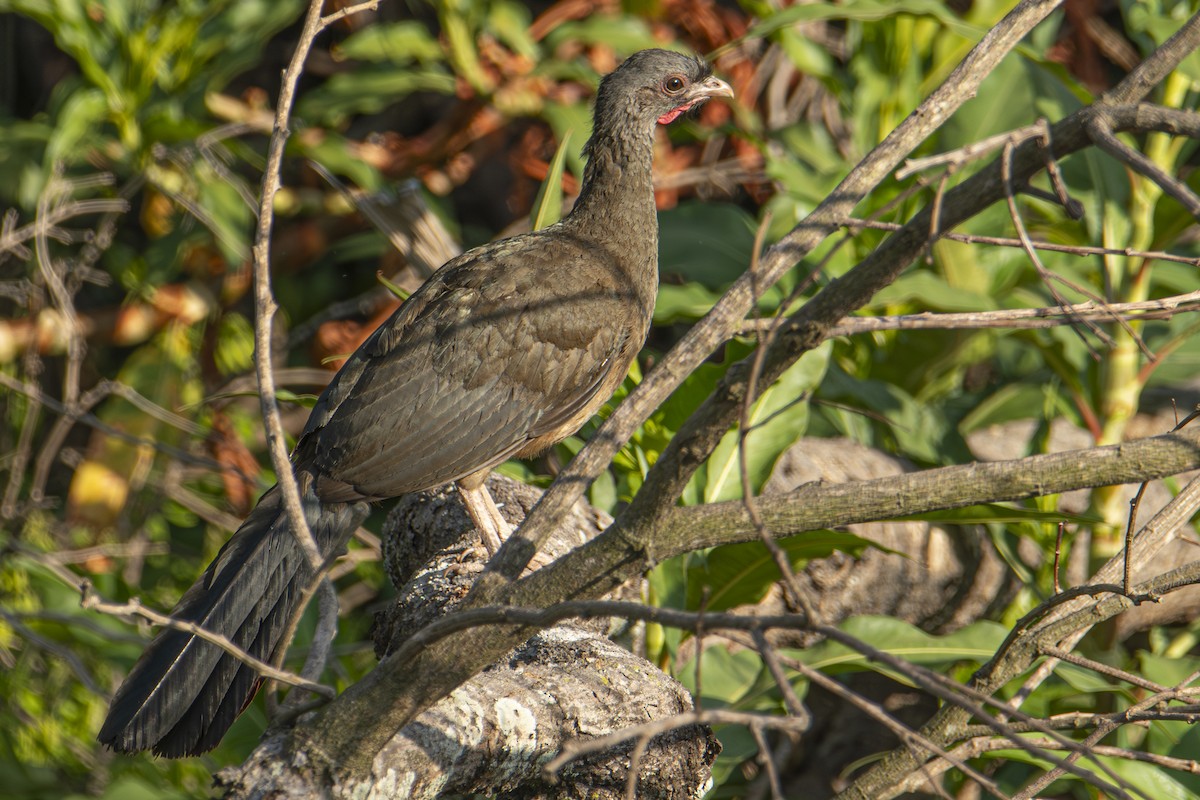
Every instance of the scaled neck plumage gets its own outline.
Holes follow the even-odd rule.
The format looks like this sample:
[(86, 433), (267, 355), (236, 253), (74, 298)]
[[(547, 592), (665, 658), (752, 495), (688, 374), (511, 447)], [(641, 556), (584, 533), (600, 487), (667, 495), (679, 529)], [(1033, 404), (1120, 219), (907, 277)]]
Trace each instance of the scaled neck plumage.
[(587, 162), (580, 194), (573, 210), (566, 220), (567, 224), (580, 230), (616, 240), (624, 240), (643, 248), (652, 243), (656, 251), (658, 227), (654, 198), (652, 169), (655, 120), (639, 117), (630, 106), (619, 108), (597, 106), (596, 127), (584, 150)]

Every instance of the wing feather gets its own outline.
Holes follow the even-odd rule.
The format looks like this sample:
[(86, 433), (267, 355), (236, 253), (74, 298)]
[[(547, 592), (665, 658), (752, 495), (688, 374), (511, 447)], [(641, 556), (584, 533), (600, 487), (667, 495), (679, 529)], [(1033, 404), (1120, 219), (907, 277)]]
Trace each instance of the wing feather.
[(596, 397), (602, 386), (622, 379), (632, 357), (631, 342), (641, 342), (649, 319), (631, 311), (630, 292), (610, 272), (582, 268), (593, 257), (583, 243), (570, 240), (556, 249), (553, 263), (547, 263), (544, 245), (529, 237), (515, 237), (466, 254), (440, 270), (368, 339), (343, 367), (317, 403), (298, 447), (298, 460), (366, 497), (388, 497), (434, 487), (497, 465), (537, 440), (590, 413), (608, 397)]

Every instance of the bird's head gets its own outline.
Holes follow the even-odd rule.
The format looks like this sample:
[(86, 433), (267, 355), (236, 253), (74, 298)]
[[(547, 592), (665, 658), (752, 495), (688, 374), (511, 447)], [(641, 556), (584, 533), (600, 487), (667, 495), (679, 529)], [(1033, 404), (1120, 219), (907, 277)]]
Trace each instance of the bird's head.
[(733, 97), (733, 90), (727, 83), (712, 75), (711, 69), (703, 59), (661, 49), (649, 49), (635, 53), (602, 80), (597, 97), (597, 117), (606, 109), (615, 116), (621, 111), (651, 125), (655, 122), (662, 124), (670, 123), (683, 113), (714, 97)]

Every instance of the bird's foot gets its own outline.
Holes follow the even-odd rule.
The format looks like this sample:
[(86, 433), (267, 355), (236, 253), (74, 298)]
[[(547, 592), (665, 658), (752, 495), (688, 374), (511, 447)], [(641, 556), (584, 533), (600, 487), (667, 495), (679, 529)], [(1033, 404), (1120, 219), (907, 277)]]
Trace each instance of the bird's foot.
[(512, 529), (508, 522), (504, 519), (485, 486), (469, 489), (459, 484), (458, 489), (468, 513), (481, 535), (483, 545), (487, 550), (489, 557), (498, 551), (502, 543), (511, 533)]

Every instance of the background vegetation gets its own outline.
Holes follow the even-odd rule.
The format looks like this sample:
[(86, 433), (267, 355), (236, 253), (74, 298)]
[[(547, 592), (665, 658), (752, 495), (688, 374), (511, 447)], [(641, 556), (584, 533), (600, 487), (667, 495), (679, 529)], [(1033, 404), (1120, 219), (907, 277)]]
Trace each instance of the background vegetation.
[[(68, 573), (88, 579), (103, 597), (169, 609), (272, 479), (254, 393), (250, 246), (271, 111), (305, 4), (296, 1), (0, 0), (0, 206), (9, 210), (0, 229), (0, 525), (0, 708), (0, 783), (11, 796), (189, 797), (204, 791), (215, 768), (244, 760), (265, 724), (261, 701), (212, 755), (179, 763), (112, 756), (94, 742), (110, 694), (145, 642), (127, 621), (82, 610)], [(629, 52), (656, 45), (708, 53), (739, 95), (662, 134), (657, 155), (663, 285), (643, 366), (652, 365), (754, 260), (756, 231), (770, 244), (793, 227), (936, 86), (1013, 3), (917, 0), (787, 5), (670, 0), (593, 4), (461, 1), (389, 5), (338, 24), (320, 39), (303, 79), (277, 209), (272, 272), (281, 312), (281, 400), (298, 423), (334, 359), (350, 351), (391, 303), (376, 274), (409, 289), (423, 277), (422, 264), (400, 258), (387, 236), (404, 225), (389, 209), (393, 194), (415, 186), (454, 240), (468, 247), (551, 216), (579, 182), (592, 88)], [(1129, 438), (1139, 410), (1194, 402), (1200, 344), (1195, 317), (1183, 313), (1158, 321), (1020, 329), (885, 330), (835, 338), (797, 363), (754, 406), (745, 472), (758, 493), (782, 454), (802, 437), (845, 437), (927, 468), (981, 458), (975, 434), (1003, 424), (1011, 457), (1050, 451), (1062, 440), (1105, 445)], [(1041, 252), (1041, 268), (1020, 248), (943, 240), (861, 311), (865, 315), (992, 311), (1097, 299), (1124, 304), (1196, 291), (1196, 219), (1156, 184), (1095, 150), (1062, 162), (1063, 179), (1083, 212), (1075, 219), (1052, 199), (1021, 197), (1021, 217), (1033, 240), (1113, 252)], [(1103, 92), (1196, 13), (1194, 2), (1065, 3), (922, 148), (922, 155), (949, 151), (1045, 118), (1056, 122)], [(1121, 546), (1128, 506), (1116, 489), (1096, 489), (1081, 508), (1060, 509), (1058, 496), (940, 519), (991, 542), (1014, 579), (980, 619), (927, 631), (896, 617), (851, 617), (842, 626), (872, 645), (963, 677), (989, 658), (1014, 620), (1052, 594), (1056, 522), (1066, 519), (1081, 578)], [(771, 599), (779, 574), (758, 545), (737, 545), (666, 561), (647, 576), (646, 599), (669, 607), (718, 611)], [(754, 343), (750, 323), (655, 412), (589, 493), (592, 504), (613, 512), (631, 499), (674, 432)], [(1200, 624), (1190, 608), (1169, 623), (1089, 638), (1089, 657), (1170, 686), (1198, 670)], [(343, 614), (331, 679), (345, 687), (374, 666), (366, 635), (372, 611), (390, 593), (367, 536), (337, 580)], [(761, 317), (792, 308), (867, 257), (887, 233), (857, 224), (827, 241), (757, 302)], [(704, 705), (760, 711), (783, 709), (784, 699), (756, 651), (710, 644), (704, 651)], [(1037, 713), (1112, 711), (1140, 699), (1126, 679), (1061, 667), (1026, 705)], [(968, 162), (947, 173), (888, 181), (856, 213), (879, 223), (904, 223), (939, 190), (978, 169)], [(764, 791), (758, 744), (747, 728), (724, 726), (713, 798)], [(736, 434), (731, 432), (687, 486), (686, 505), (739, 499), (744, 488)], [(1200, 741), (1186, 722), (1157, 722), (1116, 735), (1119, 745), (1196, 764)], [(1200, 779), (1164, 765), (1111, 757), (1112, 768), (1147, 798), (1196, 796)], [(688, 633), (649, 625), (645, 654), (690, 686), (697, 675)], [(983, 752), (972, 763), (1013, 794), (1048, 765), (1025, 753)], [(1195, 185), (1192, 140), (1149, 133), (1136, 142), (1156, 166)], [(888, 669), (829, 642), (788, 654), (829, 674)], [(1175, 109), (1195, 106), (1200, 59), (1194, 54), (1158, 88), (1154, 101)], [(795, 567), (835, 550), (860, 555), (864, 541), (845, 533), (785, 542)], [(540, 462), (506, 466), (507, 473), (545, 485), (594, 429), (592, 424)], [(960, 232), (1013, 237), (1010, 212), (998, 204)], [(1095, 796), (1097, 789), (1067, 774), (1042, 796)], [(324, 177), (317, 164), (369, 198), (356, 204)], [(963, 775), (951, 771), (945, 792), (965, 792)], [(383, 209), (383, 226), (362, 213), (366, 202)], [(788, 671), (802, 697), (809, 679)]]

